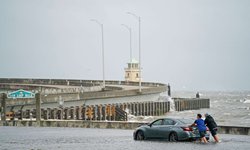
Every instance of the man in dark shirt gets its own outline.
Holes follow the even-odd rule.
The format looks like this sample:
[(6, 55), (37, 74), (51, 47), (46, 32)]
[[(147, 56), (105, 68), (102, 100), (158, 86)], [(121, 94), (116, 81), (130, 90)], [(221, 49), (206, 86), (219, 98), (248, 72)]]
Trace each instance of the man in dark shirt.
[(217, 142), (218, 143), (219, 142), (219, 138), (217, 134), (217, 125), (212, 116), (207, 113), (206, 112), (205, 117), (206, 117), (204, 123), (206, 124), (210, 131), (216, 143)]

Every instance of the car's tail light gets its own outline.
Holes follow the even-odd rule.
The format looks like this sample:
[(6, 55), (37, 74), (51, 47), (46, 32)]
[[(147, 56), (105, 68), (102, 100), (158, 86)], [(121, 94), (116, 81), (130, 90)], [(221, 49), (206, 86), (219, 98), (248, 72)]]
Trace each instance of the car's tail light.
[(183, 131), (192, 131), (194, 130), (190, 127), (182, 127)]

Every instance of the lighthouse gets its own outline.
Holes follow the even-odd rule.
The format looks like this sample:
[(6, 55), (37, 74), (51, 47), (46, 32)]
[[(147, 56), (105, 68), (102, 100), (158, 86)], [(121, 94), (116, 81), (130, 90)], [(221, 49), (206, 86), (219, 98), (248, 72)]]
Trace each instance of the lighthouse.
[(126, 67), (125, 70), (125, 81), (135, 82), (139, 82), (140, 80), (139, 73), (140, 75), (139, 71), (140, 73), (139, 62), (137, 60), (133, 59), (128, 63), (127, 69)]

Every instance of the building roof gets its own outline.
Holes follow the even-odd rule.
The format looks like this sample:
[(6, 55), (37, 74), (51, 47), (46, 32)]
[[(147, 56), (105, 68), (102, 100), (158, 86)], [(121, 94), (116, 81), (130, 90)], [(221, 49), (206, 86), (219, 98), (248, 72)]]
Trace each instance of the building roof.
[(134, 64), (139, 64), (139, 60), (138, 62), (137, 60), (133, 58), (129, 63)]

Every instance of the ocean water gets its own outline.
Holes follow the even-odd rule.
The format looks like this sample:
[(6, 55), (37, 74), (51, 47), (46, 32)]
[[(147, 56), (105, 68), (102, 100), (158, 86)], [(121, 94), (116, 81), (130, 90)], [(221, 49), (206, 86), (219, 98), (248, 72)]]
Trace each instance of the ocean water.
[[(194, 119), (196, 118), (196, 114), (199, 113), (203, 114), (207, 113), (211, 114), (219, 125), (229, 125), (246, 126), (250, 126), (250, 91), (232, 91), (228, 92), (222, 91), (212, 91), (214, 92), (202, 91), (204, 92), (200, 92), (201, 96), (201, 98), (209, 98), (210, 100), (210, 109), (191, 110), (187, 111), (177, 112), (171, 112), (166, 114), (166, 116), (183, 117), (187, 118)], [(195, 97), (196, 92), (173, 92), (173, 97)]]

